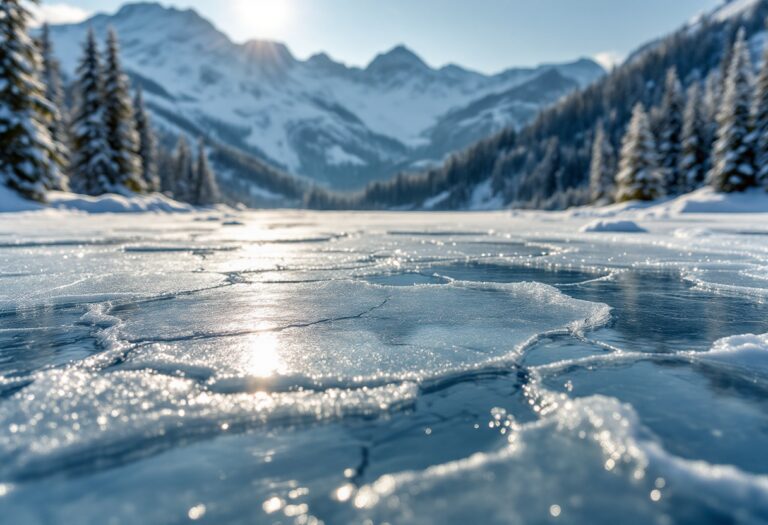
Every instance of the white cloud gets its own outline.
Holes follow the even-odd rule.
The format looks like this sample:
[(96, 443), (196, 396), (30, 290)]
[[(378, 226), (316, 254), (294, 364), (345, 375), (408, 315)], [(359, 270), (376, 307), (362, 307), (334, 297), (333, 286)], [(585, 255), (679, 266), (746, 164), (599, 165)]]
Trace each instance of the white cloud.
[(614, 51), (604, 51), (594, 55), (592, 58), (607, 70), (609, 71), (623, 62), (625, 58), (624, 54)]
[(79, 7), (64, 3), (56, 3), (52, 4), (32, 5), (30, 9), (32, 13), (33, 19), (32, 26), (39, 26), (46, 22), (50, 24), (64, 24), (81, 22), (91, 16), (90, 12)]

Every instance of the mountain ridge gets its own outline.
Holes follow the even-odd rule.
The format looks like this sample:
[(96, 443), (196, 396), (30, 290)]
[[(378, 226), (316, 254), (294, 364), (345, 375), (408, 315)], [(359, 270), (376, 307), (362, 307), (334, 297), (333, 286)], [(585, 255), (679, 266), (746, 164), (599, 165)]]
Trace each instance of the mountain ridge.
[[(435, 69), (402, 44), (374, 57), (365, 68), (347, 66), (322, 52), (304, 60), (296, 58), (284, 43), (254, 39), (238, 45), (193, 9), (174, 9), (150, 2), (123, 5), (114, 15), (98, 14), (83, 23), (53, 26), (50, 34), (66, 75), (71, 80), (87, 28), (92, 27), (101, 39), (110, 25), (120, 34), (125, 70), (148, 86), (147, 101), (163, 131), (173, 135), (188, 134), (192, 139), (201, 129), (212, 139), (257, 157), (278, 169), (332, 188), (355, 189), (370, 181), (386, 178), (402, 168), (438, 163), (453, 150), (434, 143), (431, 134), (449, 114), (495, 93), (503, 93), (555, 69), (576, 83), (545, 91), (536, 102), (507, 100), (487, 126), (471, 126), (456, 136), (460, 148), (482, 138), (483, 134), (509, 126), (517, 127), (533, 118), (538, 111), (575, 89), (603, 76), (604, 70), (592, 60), (581, 59), (565, 64), (551, 64), (533, 68), (511, 68), (490, 76), (451, 64)], [(194, 127), (180, 125), (182, 121), (193, 123)], [(173, 123), (168, 115), (178, 116)]]

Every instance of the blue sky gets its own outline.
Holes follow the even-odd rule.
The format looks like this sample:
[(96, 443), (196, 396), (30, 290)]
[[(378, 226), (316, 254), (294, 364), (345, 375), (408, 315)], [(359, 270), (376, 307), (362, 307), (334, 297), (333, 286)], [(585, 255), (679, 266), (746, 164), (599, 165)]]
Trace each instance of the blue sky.
[[(164, 0), (163, 4), (196, 9), (234, 39), (241, 42), (251, 38), (265, 38), (285, 42), (298, 57), (305, 58), (318, 51), (328, 52), (333, 58), (354, 65), (365, 65), (376, 54), (399, 44), (406, 44), (435, 67), (454, 62), (483, 72), (495, 72), (510, 66), (567, 60), (582, 56), (599, 57), (604, 60), (625, 55), (640, 44), (676, 28), (697, 14), (715, 7), (722, 0), (340, 0)], [(94, 12), (113, 12), (124, 2), (116, 0), (43, 1), (43, 10), (52, 21), (72, 21)]]

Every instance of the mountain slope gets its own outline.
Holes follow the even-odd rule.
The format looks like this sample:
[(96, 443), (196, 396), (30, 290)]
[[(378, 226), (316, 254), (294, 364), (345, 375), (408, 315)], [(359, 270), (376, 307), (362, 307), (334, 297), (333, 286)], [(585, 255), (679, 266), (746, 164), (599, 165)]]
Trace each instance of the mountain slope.
[[(541, 108), (604, 75), (601, 67), (587, 59), (568, 64), (512, 69), (490, 77), (452, 65), (435, 70), (402, 45), (378, 56), (365, 68), (348, 67), (321, 53), (305, 61), (297, 60), (283, 44), (261, 41), (236, 44), (193, 10), (180, 10), (149, 3), (124, 5), (115, 15), (98, 15), (81, 24), (56, 26), (50, 32), (66, 73), (72, 76), (87, 28), (92, 27), (101, 38), (112, 25), (121, 37), (125, 67), (147, 92), (148, 105), (168, 133), (203, 134), (254, 159), (260, 159), (276, 168), (334, 188), (358, 188), (372, 180), (388, 177), (397, 169), (438, 163), (448, 154), (508, 125), (518, 127), (531, 119)], [(550, 80), (553, 74), (561, 76), (557, 83), (539, 94), (534, 90), (524, 92), (523, 85)], [(471, 112), (475, 107), (483, 115), (456, 120), (462, 111)], [(445, 130), (451, 128), (451, 137), (447, 139)]]
[(316, 190), (310, 197), (311, 207), (327, 208), (469, 209), (495, 207), (561, 208), (585, 202), (589, 195), (586, 188), (595, 127), (602, 120), (613, 150), (617, 151), (634, 105), (640, 101), (648, 108), (656, 108), (661, 100), (665, 78), (669, 68), (674, 67), (686, 85), (714, 75), (715, 79), (728, 58), (724, 53), (740, 27), (745, 27), (756, 65), (766, 37), (764, 22), (768, 13), (768, 0), (732, 0), (714, 11), (693, 21), (673, 34), (643, 46), (622, 65), (607, 76), (544, 111), (530, 124), (520, 129), (518, 133), (507, 130), (454, 155), (441, 166), (413, 174), (404, 173), (389, 181), (373, 183), (357, 194), (339, 195)]
[(430, 142), (430, 153), (434, 156), (441, 152), (456, 151), (477, 140), (477, 137), (487, 137), (509, 126), (509, 122), (527, 122), (533, 119), (543, 106), (553, 104), (569, 93), (578, 89), (579, 84), (556, 69), (552, 69), (526, 82), (502, 92), (490, 94), (463, 107), (449, 111), (427, 132)]

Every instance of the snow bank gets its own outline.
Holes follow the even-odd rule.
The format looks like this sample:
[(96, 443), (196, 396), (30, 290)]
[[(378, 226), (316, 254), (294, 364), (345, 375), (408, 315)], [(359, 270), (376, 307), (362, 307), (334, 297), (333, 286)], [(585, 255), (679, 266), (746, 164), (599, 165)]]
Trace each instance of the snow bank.
[(663, 206), (667, 208), (673, 213), (683, 214), (698, 213), (768, 213), (768, 192), (761, 189), (755, 189), (739, 193), (719, 193), (710, 188), (702, 188), (691, 193), (683, 195)]
[(193, 210), (192, 206), (179, 202), (157, 193), (146, 195), (135, 195), (128, 197), (115, 194), (109, 194), (95, 197), (63, 192), (50, 192), (49, 197), (49, 205), (54, 208), (61, 209), (81, 211), (88, 213), (125, 213), (148, 212), (188, 212)]
[(436, 195), (423, 201), (422, 208), (428, 210), (434, 209), (437, 206), (450, 197), (450, 191), (446, 190)]
[(12, 190), (1, 184), (0, 185), (0, 212), (12, 212), (33, 211), (45, 208), (40, 204), (30, 200), (25, 199), (13, 190)]
[(110, 194), (94, 197), (65, 192), (50, 192), (48, 196), (49, 201), (47, 206), (24, 198), (14, 191), (0, 184), (0, 213), (37, 211), (51, 208), (84, 212), (89, 213), (125, 213), (148, 212), (187, 212), (192, 211), (193, 207), (176, 201), (160, 194), (126, 196), (114, 194)]
[(758, 213), (768, 213), (768, 192), (758, 188), (736, 193), (720, 193), (709, 187), (705, 187), (689, 193), (673, 198), (668, 197), (654, 201), (633, 201), (613, 204), (606, 206), (588, 206), (575, 208), (569, 211), (568, 215), (575, 218), (586, 217), (606, 218), (631, 215), (638, 218), (655, 219), (685, 214)]
[(644, 212), (669, 202), (670, 198), (665, 198), (654, 201), (631, 201), (611, 204), (602, 206), (598, 205), (590, 205), (572, 208), (568, 212), (568, 216), (575, 218), (585, 217), (613, 217), (624, 214), (628, 212)]
[(595, 220), (580, 228), (580, 232), (612, 232), (635, 233), (643, 233), (647, 231), (634, 222), (629, 220)]

